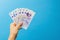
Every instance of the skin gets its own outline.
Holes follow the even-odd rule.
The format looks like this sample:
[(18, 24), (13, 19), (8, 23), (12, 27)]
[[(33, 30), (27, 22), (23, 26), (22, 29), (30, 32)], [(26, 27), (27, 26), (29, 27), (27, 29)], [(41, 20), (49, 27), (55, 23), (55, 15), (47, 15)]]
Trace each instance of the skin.
[(21, 21), (20, 23), (16, 25), (17, 24), (13, 22), (13, 23), (10, 24), (10, 34), (8, 40), (15, 40), (17, 36), (19, 29), (21, 29), (21, 27), (23, 23)]

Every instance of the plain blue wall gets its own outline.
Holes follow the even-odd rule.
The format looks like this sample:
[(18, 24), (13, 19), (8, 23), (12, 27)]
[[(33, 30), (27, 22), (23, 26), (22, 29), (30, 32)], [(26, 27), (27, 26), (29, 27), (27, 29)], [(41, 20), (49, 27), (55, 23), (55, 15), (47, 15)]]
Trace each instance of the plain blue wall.
[(0, 0), (0, 40), (8, 40), (9, 32), (10, 32), (9, 29), (10, 31), (9, 27), (11, 26), (9, 26), (12, 21), (9, 15), (9, 11), (10, 12), (15, 9), (18, 8), (28, 8), (35, 11), (36, 13), (36, 14), (33, 19), (28, 29), (26, 30), (23, 29), (19, 31), (18, 35), (16, 39), (19, 40), (60, 40), (60, 2), (59, 4), (60, 1), (58, 0)]

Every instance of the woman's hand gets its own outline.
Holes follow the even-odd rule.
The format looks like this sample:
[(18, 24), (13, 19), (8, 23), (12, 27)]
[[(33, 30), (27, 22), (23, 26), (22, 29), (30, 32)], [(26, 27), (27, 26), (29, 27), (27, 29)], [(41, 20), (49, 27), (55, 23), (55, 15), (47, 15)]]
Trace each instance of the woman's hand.
[(20, 23), (16, 25), (16, 23), (11, 23), (10, 26), (10, 35), (8, 39), (9, 40), (15, 40), (16, 37), (19, 29), (20, 29), (23, 23), (21, 21)]

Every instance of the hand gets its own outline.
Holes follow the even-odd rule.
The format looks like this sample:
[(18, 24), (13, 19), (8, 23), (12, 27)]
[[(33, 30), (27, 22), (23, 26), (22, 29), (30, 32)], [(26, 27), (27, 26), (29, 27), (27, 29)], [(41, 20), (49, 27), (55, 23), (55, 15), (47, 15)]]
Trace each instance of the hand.
[(8, 40), (15, 40), (16, 37), (19, 29), (20, 29), (23, 23), (22, 22), (17, 25), (15, 24), (17, 23), (11, 23), (10, 26), (10, 35)]

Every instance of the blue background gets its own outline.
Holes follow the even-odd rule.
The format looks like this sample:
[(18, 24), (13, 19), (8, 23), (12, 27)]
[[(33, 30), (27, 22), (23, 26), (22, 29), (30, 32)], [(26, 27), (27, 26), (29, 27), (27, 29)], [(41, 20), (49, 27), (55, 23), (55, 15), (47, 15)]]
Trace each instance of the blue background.
[(9, 30), (10, 24), (12, 21), (9, 15), (9, 11), (10, 12), (15, 9), (18, 8), (28, 8), (35, 11), (36, 13), (36, 14), (33, 19), (28, 29), (26, 30), (23, 29), (19, 31), (18, 35), (16, 39), (19, 40), (60, 40), (60, 2), (59, 4), (60, 1), (58, 0), (0, 0), (0, 40), (8, 40), (8, 38), (10, 31), (9, 32), (10, 28)]

